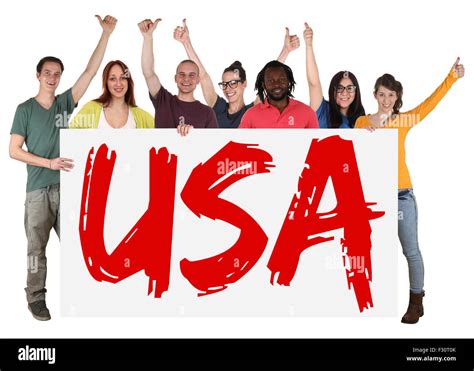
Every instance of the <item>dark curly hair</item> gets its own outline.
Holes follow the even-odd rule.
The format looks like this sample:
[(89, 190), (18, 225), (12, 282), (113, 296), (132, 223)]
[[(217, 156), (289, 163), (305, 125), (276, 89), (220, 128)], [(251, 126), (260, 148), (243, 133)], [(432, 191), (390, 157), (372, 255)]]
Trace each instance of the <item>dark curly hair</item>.
[(266, 95), (264, 87), (264, 78), (266, 70), (270, 68), (282, 68), (284, 71), (289, 82), (288, 91), (288, 96), (293, 97), (292, 93), (294, 90), (296, 83), (294, 79), (293, 73), (290, 67), (276, 60), (274, 60), (267, 63), (262, 70), (258, 73), (255, 85), (255, 89), (262, 103), (265, 99)]

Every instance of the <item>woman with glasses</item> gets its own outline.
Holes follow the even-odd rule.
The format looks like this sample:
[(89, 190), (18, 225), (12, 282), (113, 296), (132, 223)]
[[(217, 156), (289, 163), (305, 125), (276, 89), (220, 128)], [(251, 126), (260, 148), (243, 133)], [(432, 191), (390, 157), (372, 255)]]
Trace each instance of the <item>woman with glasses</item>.
[[(174, 31), (174, 38), (183, 44), (189, 58), (199, 66), (201, 89), (202, 87), (204, 98), (208, 106), (213, 108), (220, 128), (238, 128), (245, 112), (259, 102), (258, 96), (252, 103), (246, 105), (244, 101), (244, 92), (247, 86), (246, 73), (240, 62), (236, 61), (224, 70), (222, 77), (222, 81), (218, 84), (226, 100), (217, 94), (212, 81), (196, 53), (191, 43), (189, 35), (189, 31), (184, 18), (182, 26), (177, 27)], [(289, 35), (289, 31), (287, 27), (285, 38), (284, 46), (278, 58), (279, 61), (283, 63), (291, 51), (296, 50), (299, 46), (299, 38), (295, 35)]]
[(418, 221), (417, 206), (408, 169), (405, 160), (405, 139), (410, 129), (421, 121), (432, 111), (458, 79), (464, 77), (464, 68), (458, 57), (448, 75), (438, 88), (423, 102), (413, 109), (405, 113), (401, 113), (403, 89), (402, 84), (389, 74), (385, 74), (377, 79), (374, 88), (374, 96), (378, 104), (378, 110), (375, 114), (359, 117), (356, 123), (355, 128), (366, 128), (371, 131), (377, 128), (389, 128), (398, 130), (398, 234), (402, 249), (408, 263), (410, 290), (408, 309), (402, 318), (401, 322), (411, 324), (417, 323), (420, 317), (424, 314), (422, 301), (424, 294), (424, 268), (422, 256), (418, 244), (418, 233), (417, 229)]
[(154, 118), (147, 112), (136, 106), (134, 94), (134, 83), (127, 66), (121, 60), (115, 60), (108, 63), (105, 67), (103, 73), (102, 95), (98, 98), (85, 104), (84, 106), (69, 124), (69, 128), (98, 128), (111, 129), (134, 128), (154, 128)]
[(306, 22), (305, 25), (304, 37), (306, 48), (306, 69), (309, 88), (310, 100), (310, 105), (317, 114), (320, 128), (353, 128), (358, 117), (365, 115), (364, 108), (361, 101), (361, 95), (358, 82), (355, 76), (350, 71), (341, 71), (334, 75), (329, 85), (328, 100), (324, 99), (316, 61), (313, 48), (313, 31)]

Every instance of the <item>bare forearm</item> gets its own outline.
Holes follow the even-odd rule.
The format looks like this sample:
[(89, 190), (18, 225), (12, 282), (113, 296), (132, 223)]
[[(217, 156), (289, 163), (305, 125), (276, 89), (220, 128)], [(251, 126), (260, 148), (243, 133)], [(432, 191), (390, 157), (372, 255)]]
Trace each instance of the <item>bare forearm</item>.
[(198, 65), (201, 78), (206, 75), (207, 75), (207, 72), (192, 45), (191, 41), (189, 40), (183, 43), (183, 45), (189, 58), (193, 61)]
[(153, 41), (153, 37), (144, 37), (142, 51), (142, 56), (141, 60), (142, 70), (145, 78), (149, 78), (155, 74), (154, 67), (154, 62)]
[(40, 157), (24, 150), (24, 149), (20, 148), (10, 149), (10, 157), (16, 160), (20, 161), (29, 165), (40, 167), (50, 168), (51, 160), (46, 158)]
[(85, 71), (85, 73), (95, 76), (102, 62), (107, 46), (110, 37), (110, 33), (102, 32), (101, 37), (94, 51), (91, 56)]
[(282, 50), (279, 55), (277, 59), (280, 62), (284, 64), (289, 54), (289, 52), (287, 48), (285, 47), (283, 47)]
[(77, 103), (82, 97), (84, 95), (92, 80), (96, 74), (102, 62), (107, 46), (110, 35), (109, 33), (103, 32), (99, 41), (95, 49), (90, 58), (86, 68), (72, 88), (72, 93), (74, 102)]
[(319, 77), (319, 73), (315, 57), (314, 51), (312, 46), (306, 46), (306, 71), (308, 84), (311, 86), (321, 88), (321, 85)]
[(306, 45), (306, 71), (310, 97), (310, 106), (315, 110), (317, 110), (322, 102), (323, 96), (319, 73), (313, 48), (313, 45)]
[(205, 99), (208, 106), (213, 107), (217, 100), (217, 93), (215, 89), (211, 78), (207, 72), (197, 54), (192, 45), (190, 39), (183, 43), (189, 59), (193, 61), (198, 65), (200, 77), (200, 83), (203, 93)]
[(151, 36), (145, 36), (144, 39), (142, 51), (142, 69), (146, 82), (149, 92), (154, 98), (161, 88), (161, 84), (159, 79), (155, 72), (154, 67), (153, 41)]

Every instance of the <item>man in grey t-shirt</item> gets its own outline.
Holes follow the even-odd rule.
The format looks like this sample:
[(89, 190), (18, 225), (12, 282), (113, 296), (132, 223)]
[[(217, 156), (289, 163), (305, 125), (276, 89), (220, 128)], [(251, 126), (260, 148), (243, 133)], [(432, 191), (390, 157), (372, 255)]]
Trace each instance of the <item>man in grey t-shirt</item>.
[[(103, 59), (109, 38), (115, 27), (117, 20), (109, 15), (104, 18), (97, 16), (103, 31), (99, 42), (93, 53), (85, 70), (73, 86), (60, 95), (55, 95), (64, 67), (60, 59), (50, 56), (42, 58), (37, 65), (37, 78), (39, 82), (39, 93), (34, 97), (29, 99), (17, 107), (12, 127), (9, 149), (10, 157), (27, 164), (27, 180), (25, 210), (25, 228), (28, 244), (28, 262), (26, 295), (29, 309), (35, 319), (45, 321), (51, 318), (45, 299), (47, 266), (45, 252), (51, 229), (54, 228), (59, 238), (60, 232), (59, 203), (59, 170), (70, 171), (73, 167), (73, 160), (59, 157), (59, 127), (67, 127), (68, 118), (87, 89), (92, 79), (97, 72)], [(28, 150), (22, 148), (25, 143)]]

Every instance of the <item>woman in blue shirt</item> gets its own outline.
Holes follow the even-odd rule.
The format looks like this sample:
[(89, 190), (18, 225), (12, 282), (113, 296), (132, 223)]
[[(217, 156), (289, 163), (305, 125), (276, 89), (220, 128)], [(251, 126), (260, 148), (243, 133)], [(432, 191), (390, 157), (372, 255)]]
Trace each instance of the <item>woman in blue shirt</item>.
[(320, 128), (353, 128), (358, 117), (365, 115), (365, 111), (361, 101), (361, 95), (358, 81), (354, 75), (348, 71), (341, 71), (334, 75), (329, 85), (328, 100), (324, 99), (320, 80), (312, 43), (313, 41), (313, 31), (306, 22), (305, 25), (304, 37), (306, 48), (306, 66), (310, 97), (310, 106), (316, 111)]

